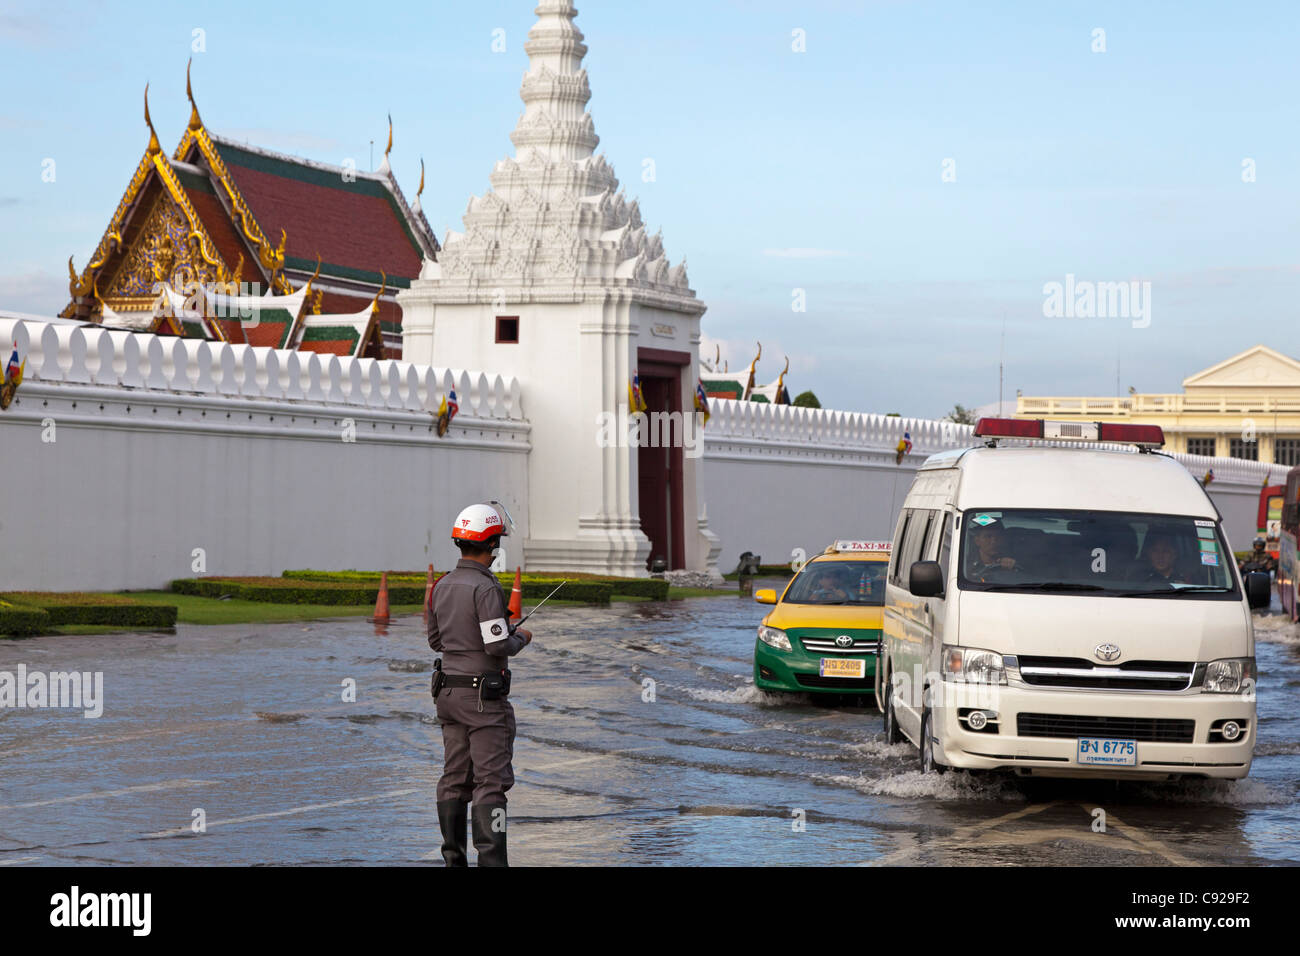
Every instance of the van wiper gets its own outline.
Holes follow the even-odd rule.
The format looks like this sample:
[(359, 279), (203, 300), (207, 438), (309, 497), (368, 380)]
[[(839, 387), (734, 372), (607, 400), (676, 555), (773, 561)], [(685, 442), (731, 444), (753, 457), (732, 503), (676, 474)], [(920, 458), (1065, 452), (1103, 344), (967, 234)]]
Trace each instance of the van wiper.
[(1232, 591), (1232, 587), (1207, 585), (1188, 585), (1176, 588), (1148, 590), (1117, 592), (1115, 596), (1166, 596), (1192, 592), (1215, 592), (1224, 593)]
[(1011, 583), (990, 585), (979, 589), (986, 591), (1022, 590), (1065, 591), (1104, 591), (1104, 587), (1094, 584), (1067, 582), (1029, 582), (1027, 583)]

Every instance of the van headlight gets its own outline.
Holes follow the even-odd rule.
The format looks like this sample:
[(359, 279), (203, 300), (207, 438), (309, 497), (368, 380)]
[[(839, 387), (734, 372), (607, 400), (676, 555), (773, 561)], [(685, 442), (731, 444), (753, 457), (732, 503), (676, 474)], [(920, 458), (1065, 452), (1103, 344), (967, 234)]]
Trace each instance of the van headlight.
[(776, 649), (787, 652), (792, 650), (792, 645), (786, 633), (782, 630), (766, 626), (760, 625), (758, 629), (758, 639)]
[(1234, 694), (1239, 693), (1254, 683), (1256, 675), (1254, 658), (1239, 658), (1237, 659), (1222, 659), (1208, 662), (1202, 687), (1203, 693), (1213, 693)]
[(942, 658), (943, 678), (950, 681), (993, 684), (1007, 684), (1007, 679), (1002, 654), (988, 650), (944, 645)]

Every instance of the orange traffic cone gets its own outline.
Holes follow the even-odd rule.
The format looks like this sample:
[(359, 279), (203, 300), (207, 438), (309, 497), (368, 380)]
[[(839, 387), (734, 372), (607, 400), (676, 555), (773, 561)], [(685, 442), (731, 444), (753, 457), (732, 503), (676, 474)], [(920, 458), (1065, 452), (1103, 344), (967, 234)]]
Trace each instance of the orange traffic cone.
[(382, 571), (380, 584), (373, 619), (374, 623), (385, 624), (390, 622), (389, 599), (387, 573)]
[(511, 620), (519, 620), (522, 616), (522, 599), (521, 576), (521, 568), (517, 567), (516, 574), (508, 604), (508, 608), (511, 616)]

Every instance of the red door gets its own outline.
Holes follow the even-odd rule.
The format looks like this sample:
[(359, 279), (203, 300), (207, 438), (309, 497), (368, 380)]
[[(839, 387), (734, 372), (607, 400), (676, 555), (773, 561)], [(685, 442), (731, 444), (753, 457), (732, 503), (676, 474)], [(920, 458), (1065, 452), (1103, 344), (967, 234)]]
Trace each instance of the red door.
[(689, 364), (689, 354), (640, 349), (638, 368), (643, 396), (647, 407), (638, 453), (638, 504), (642, 531), (650, 539), (651, 548), (646, 569), (653, 568), (656, 559), (663, 559), (669, 569), (679, 569), (685, 566), (683, 490), (682, 367)]

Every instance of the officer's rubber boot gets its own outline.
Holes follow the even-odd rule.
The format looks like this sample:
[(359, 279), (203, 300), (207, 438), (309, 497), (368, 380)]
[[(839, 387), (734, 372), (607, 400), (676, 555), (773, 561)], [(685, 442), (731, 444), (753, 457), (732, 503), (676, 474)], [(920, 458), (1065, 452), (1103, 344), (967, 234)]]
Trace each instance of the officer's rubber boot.
[(467, 826), (468, 804), (457, 799), (438, 802), (437, 807), (438, 817), (443, 839), (441, 851), (447, 867), (468, 867), (467, 846)]
[(475, 803), (472, 808), (471, 815), (474, 846), (478, 852), (478, 866), (508, 866), (507, 856), (506, 807), (505, 803), (493, 804), (481, 804)]

